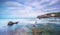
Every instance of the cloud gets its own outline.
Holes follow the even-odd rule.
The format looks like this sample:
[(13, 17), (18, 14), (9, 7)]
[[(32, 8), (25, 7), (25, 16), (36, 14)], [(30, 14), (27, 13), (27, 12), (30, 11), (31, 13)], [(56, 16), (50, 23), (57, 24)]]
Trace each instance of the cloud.
[(59, 0), (52, 0), (50, 4), (49, 2), (49, 5), (53, 5), (59, 2), (57, 1)]
[[(2, 16), (3, 15), (13, 15), (15, 18), (17, 16), (18, 18), (18, 16), (22, 18), (27, 17), (34, 17), (35, 19), (36, 16), (44, 14), (50, 12), (56, 12), (60, 11), (60, 6), (59, 8), (60, 5), (56, 4), (59, 3), (59, 0), (17, 0), (13, 1), (8, 1), (4, 2), (4, 6), (7, 8), (2, 11), (4, 12), (0, 12)], [(15, 3), (15, 1), (16, 1), (16, 2)], [(23, 3), (23, 4), (22, 5), (22, 3)]]
[[(59, 5), (60, 6), (58, 3), (59, 3), (59, 0), (35, 0), (34, 2), (33, 0), (26, 1), (24, 2), (25, 5), (30, 6), (36, 9), (36, 10), (42, 10), (42, 11), (45, 11), (46, 10), (46, 12), (48, 12), (47, 9), (51, 8), (53, 10), (53, 8), (60, 9)], [(49, 12), (50, 12), (50, 9)], [(59, 8), (58, 7), (59, 7)], [(59, 11), (59, 10), (58, 10)], [(52, 12), (53, 12), (53, 11)]]
[(23, 7), (23, 5), (17, 2), (7, 1), (8, 2), (4, 2), (4, 5), (8, 7)]
[(13, 8), (9, 8), (3, 11), (6, 11), (1, 14), (2, 15), (8, 15), (9, 17), (9, 15), (13, 16), (18, 17), (18, 16), (22, 18), (25, 17), (35, 17), (40, 14), (39, 12), (35, 12), (35, 11), (28, 7), (24, 8), (26, 9), (21, 10), (18, 8), (15, 9), (15, 7), (11, 7)]

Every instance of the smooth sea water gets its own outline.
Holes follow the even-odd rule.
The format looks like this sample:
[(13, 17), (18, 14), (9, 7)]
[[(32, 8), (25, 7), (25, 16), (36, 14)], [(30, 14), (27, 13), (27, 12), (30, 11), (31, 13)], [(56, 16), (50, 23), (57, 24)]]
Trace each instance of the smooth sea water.
[[(35, 21), (37, 21), (39, 25), (39, 23), (40, 21), (40, 24), (44, 24), (44, 26), (47, 22), (51, 23), (55, 23), (56, 25), (55, 24), (56, 28), (55, 26), (56, 31), (59, 31), (60, 33), (60, 21), (59, 23), (60, 19), (51, 19), (54, 20), (59, 20), (55, 22), (56, 21), (52, 22), (49, 18), (47, 19), (41, 19), (38, 21), (37, 20), (36, 18), (31, 18), (27, 19), (29, 18), (25, 19), (26, 18), (22, 19), (0, 19), (0, 35), (14, 35), (16, 32), (16, 30), (24, 28), (25, 29), (27, 30), (22, 30), (21, 32), (19, 33), (22, 33), (22, 31), (24, 32), (25, 31), (25, 32), (30, 30), (29, 29), (24, 27), (27, 25), (29, 26), (29, 24), (35, 24)], [(12, 25), (14, 26), (8, 26), (8, 22), (10, 21), (16, 22), (20, 22), (17, 24)], [(31, 31), (30, 34), (32, 35)], [(58, 32), (58, 34), (59, 34), (59, 33)]]
[[(16, 32), (14, 31), (23, 27), (28, 24), (33, 24), (35, 19), (0, 19), (0, 35), (12, 35)], [(12, 25), (14, 26), (8, 26), (8, 22), (10, 21), (16, 22), (20, 22), (17, 24)]]

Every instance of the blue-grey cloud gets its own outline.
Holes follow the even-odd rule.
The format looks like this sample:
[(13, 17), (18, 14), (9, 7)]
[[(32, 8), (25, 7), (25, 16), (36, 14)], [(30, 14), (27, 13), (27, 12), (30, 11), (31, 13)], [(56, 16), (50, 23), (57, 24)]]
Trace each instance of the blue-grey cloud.
[[(21, 17), (35, 17), (39, 15), (43, 14), (50, 12), (60, 12), (60, 6), (59, 8), (60, 4), (60, 1), (59, 3), (60, 0), (3, 0), (5, 1), (2, 0), (1, 3), (2, 1), (0, 8), (1, 8), (0, 11), (2, 8), (2, 12), (0, 12), (1, 14), (0, 15), (12, 15), (16, 17), (15, 15), (17, 15)], [(44, 12), (45, 12), (46, 13), (44, 13)]]

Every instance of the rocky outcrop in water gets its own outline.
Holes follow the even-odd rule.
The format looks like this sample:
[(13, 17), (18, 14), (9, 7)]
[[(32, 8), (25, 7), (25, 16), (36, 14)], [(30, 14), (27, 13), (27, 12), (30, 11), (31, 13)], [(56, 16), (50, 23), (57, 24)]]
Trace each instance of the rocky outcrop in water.
[(8, 26), (11, 26), (15, 24), (18, 24), (18, 22), (14, 22), (10, 21), (8, 22)]

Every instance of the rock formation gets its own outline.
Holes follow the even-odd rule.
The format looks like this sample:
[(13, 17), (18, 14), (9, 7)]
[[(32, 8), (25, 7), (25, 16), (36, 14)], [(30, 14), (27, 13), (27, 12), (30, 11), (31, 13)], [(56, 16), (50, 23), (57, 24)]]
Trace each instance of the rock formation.
[(8, 22), (8, 26), (11, 26), (15, 24), (18, 24), (18, 22), (14, 22), (10, 21)]

